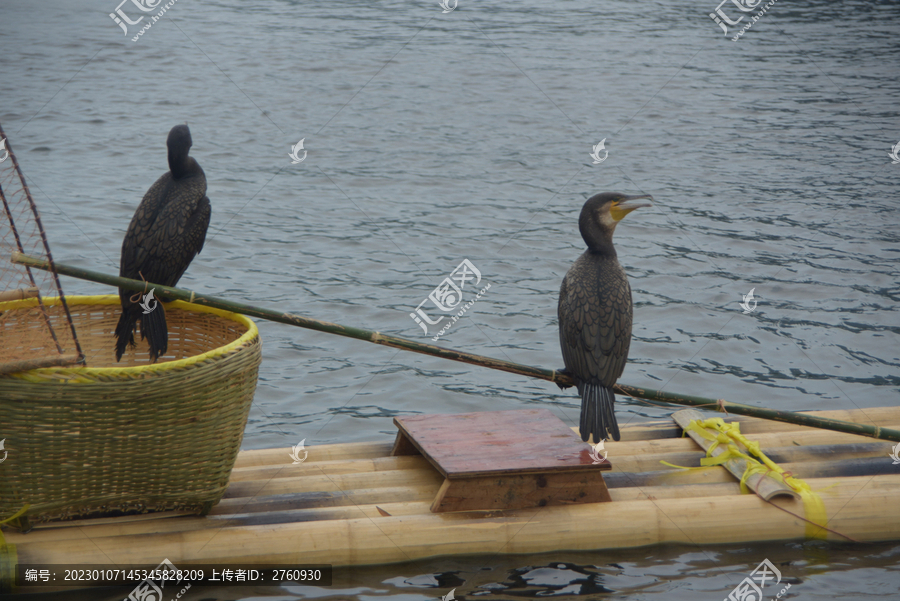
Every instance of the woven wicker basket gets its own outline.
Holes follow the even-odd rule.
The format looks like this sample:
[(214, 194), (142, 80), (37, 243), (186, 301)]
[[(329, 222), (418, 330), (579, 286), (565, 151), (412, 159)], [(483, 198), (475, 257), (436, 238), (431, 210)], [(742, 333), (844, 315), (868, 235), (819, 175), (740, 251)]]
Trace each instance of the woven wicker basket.
[[(66, 297), (88, 367), (38, 369), (0, 376), (0, 439), (5, 439), (6, 458), (0, 465), (0, 521), (29, 505), (24, 515), (30, 522), (123, 512), (185, 510), (205, 514), (221, 499), (239, 449), (255, 389), (262, 348), (255, 324), (241, 315), (176, 301), (165, 305), (169, 336), (168, 351), (156, 364), (150, 365), (146, 340), (126, 352), (120, 364), (115, 362), (113, 333), (121, 310), (118, 296)], [(0, 303), (0, 341), (35, 324), (14, 319), (16, 309), (22, 312), (37, 299)]]

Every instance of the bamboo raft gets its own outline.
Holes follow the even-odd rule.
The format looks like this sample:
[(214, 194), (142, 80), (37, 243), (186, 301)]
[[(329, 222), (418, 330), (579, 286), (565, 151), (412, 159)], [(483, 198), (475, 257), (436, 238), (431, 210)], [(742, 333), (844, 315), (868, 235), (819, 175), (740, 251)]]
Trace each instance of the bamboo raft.
[[(767, 502), (755, 494), (742, 494), (736, 477), (720, 466), (687, 471), (662, 465), (661, 460), (680, 466), (696, 467), (707, 454), (670, 419), (623, 426), (621, 441), (605, 443), (612, 469), (603, 473), (611, 501), (607, 503), (565, 503), (544, 507), (436, 513), (430, 509), (445, 480), (423, 455), (391, 455), (395, 441), (310, 446), (304, 462), (294, 465), (288, 447), (240, 452), (223, 500), (205, 517), (171, 512), (42, 524), (25, 534), (5, 529), (7, 541), (16, 545), (19, 563), (58, 564), (157, 564), (164, 556), (177, 565), (229, 563), (271, 565), (328, 564), (343, 566), (392, 563), (438, 556), (485, 554), (520, 554), (570, 550), (596, 550), (671, 543), (716, 544), (804, 539), (808, 523), (793, 514), (804, 515), (804, 504), (793, 498), (777, 497)], [(725, 421), (740, 421), (742, 431), (784, 469), (805, 480), (823, 499), (829, 531), (821, 531), (828, 540), (882, 541), (900, 539), (900, 465), (892, 464), (890, 442), (779, 422), (729, 415)], [(823, 417), (900, 427), (900, 406), (862, 410), (813, 412)]]

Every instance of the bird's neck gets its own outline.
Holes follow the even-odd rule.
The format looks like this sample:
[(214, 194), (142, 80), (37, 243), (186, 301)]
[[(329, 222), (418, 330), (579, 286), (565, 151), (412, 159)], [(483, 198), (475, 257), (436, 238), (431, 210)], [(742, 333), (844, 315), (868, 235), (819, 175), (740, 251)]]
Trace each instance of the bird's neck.
[(612, 232), (606, 231), (600, 231), (595, 228), (588, 232), (588, 235), (583, 237), (589, 252), (593, 255), (614, 259), (618, 257), (612, 241)]
[(617, 254), (612, 241), (615, 226), (609, 227), (605, 227), (595, 222), (581, 220), (579, 224), (580, 232), (589, 252), (593, 255), (615, 259)]
[(178, 179), (193, 174), (198, 167), (196, 161), (185, 153), (184, 154), (170, 151), (168, 155), (168, 162), (173, 178)]
[(589, 253), (600, 258), (613, 259), (617, 259), (617, 253), (610, 238), (606, 241), (599, 243), (595, 241), (593, 244), (589, 244), (588, 249)]

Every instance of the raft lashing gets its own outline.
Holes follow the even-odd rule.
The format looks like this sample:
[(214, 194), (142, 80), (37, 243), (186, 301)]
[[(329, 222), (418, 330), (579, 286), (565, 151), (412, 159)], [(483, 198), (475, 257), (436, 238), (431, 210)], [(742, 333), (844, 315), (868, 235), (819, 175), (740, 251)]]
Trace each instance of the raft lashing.
[[(752, 418), (724, 415), (725, 423), (739, 422), (742, 435), (755, 442), (779, 468), (804, 481), (822, 501), (816, 515), (809, 516), (803, 499), (776, 495), (768, 501), (753, 493), (743, 493), (736, 477), (721, 465), (688, 470), (666, 465), (698, 468), (707, 454), (670, 419), (623, 426), (621, 441), (604, 443), (611, 469), (603, 472), (609, 502), (581, 502), (560, 496), (544, 506), (534, 497), (523, 508), (440, 511), (438, 500), (448, 478), (402, 436), (376, 442), (283, 447), (239, 452), (224, 498), (205, 517), (172, 512), (39, 524), (28, 534), (5, 529), (6, 541), (15, 545), (19, 564), (109, 564), (112, 557), (117, 563), (157, 565), (164, 557), (179, 567), (183, 564), (335, 565), (344, 566), (391, 563), (437, 556), (491, 554), (519, 554), (569, 550), (598, 550), (670, 543), (705, 545), (803, 539), (810, 534), (829, 540), (879, 541), (900, 539), (900, 512), (893, 510), (900, 495), (900, 465), (891, 460), (892, 444), (865, 437)], [(860, 410), (815, 412), (819, 416), (900, 427), (900, 406)], [(526, 439), (536, 458), (553, 443), (536, 434)], [(477, 444), (486, 449), (488, 443), (469, 440), (461, 427), (456, 449), (469, 444), (468, 455), (477, 455)], [(828, 522), (813, 529), (803, 516)], [(507, 487), (508, 500), (515, 505), (517, 488)]]

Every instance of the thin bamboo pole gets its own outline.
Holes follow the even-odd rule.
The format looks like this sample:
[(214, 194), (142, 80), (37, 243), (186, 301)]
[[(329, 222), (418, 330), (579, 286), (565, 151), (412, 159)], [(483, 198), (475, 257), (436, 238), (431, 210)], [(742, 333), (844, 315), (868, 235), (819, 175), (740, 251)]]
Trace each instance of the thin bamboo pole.
[(0, 365), (0, 375), (41, 368), (71, 365), (78, 363), (82, 360), (82, 355), (75, 353), (67, 353), (69, 354), (53, 355), (40, 358), (36, 358), (6, 363)]
[(27, 298), (33, 298), (39, 296), (40, 289), (37, 287), (26, 287), (28, 288), (23, 288), (0, 292), (0, 302), (15, 300), (19, 300)]
[[(54, 268), (59, 274), (135, 291), (156, 289), (156, 296), (172, 300), (176, 299), (273, 321), (366, 341), (390, 347), (424, 354), (549, 381), (566, 386), (575, 384), (570, 376), (553, 370), (519, 364), (470, 353), (443, 348), (369, 330), (336, 324), (289, 313), (276, 311), (214, 297), (200, 295), (192, 291), (114, 276), (54, 262)], [(617, 383), (615, 391), (631, 397), (675, 404), (716, 409), (721, 411), (893, 441), (900, 442), (900, 431), (873, 425), (853, 423), (807, 415), (794, 412), (755, 407), (727, 401), (667, 392)], [(50, 271), (51, 267), (47, 261), (14, 252), (10, 260), (15, 263)]]

